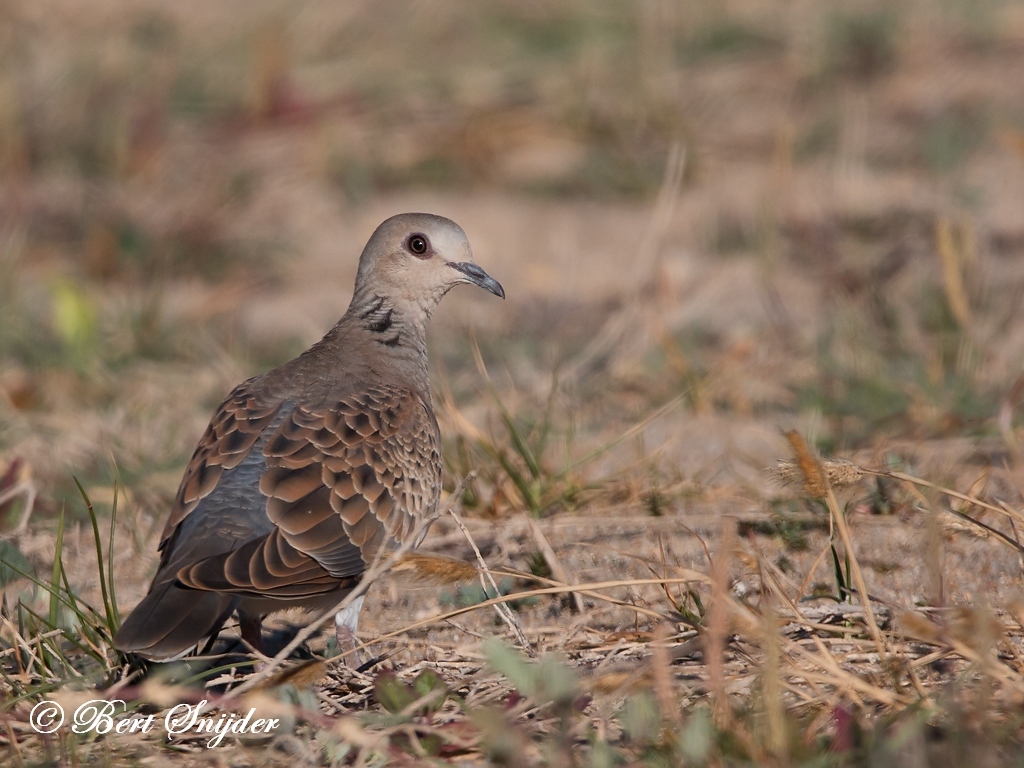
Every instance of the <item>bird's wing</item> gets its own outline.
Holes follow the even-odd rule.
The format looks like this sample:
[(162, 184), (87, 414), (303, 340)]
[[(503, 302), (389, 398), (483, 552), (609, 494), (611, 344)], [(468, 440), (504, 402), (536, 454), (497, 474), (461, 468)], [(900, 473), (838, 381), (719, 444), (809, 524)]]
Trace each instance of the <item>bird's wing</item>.
[(226, 471), (235, 469), (247, 459), (261, 435), (273, 422), (282, 406), (281, 401), (262, 401), (251, 380), (237, 386), (220, 406), (199, 442), (187, 467), (161, 537), (160, 549), (164, 550), (169, 540), (188, 515), (194, 511), (201, 502), (212, 494)]
[(345, 397), (327, 407), (294, 406), (261, 447), (266, 468), (259, 480), (259, 490), (266, 499), (265, 512), (274, 529), (230, 552), (203, 559), (178, 570), (178, 580), (193, 588), (287, 598), (336, 590), (339, 581), (361, 575), (387, 541), (401, 542), (414, 531), (418, 519), (436, 508), (441, 486), (440, 438), (436, 421), (423, 398), (411, 390), (379, 386)]

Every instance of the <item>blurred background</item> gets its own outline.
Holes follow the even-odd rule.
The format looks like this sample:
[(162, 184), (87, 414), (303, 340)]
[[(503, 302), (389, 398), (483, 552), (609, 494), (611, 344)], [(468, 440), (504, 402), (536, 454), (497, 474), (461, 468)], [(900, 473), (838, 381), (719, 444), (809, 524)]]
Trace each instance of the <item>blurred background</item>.
[[(7, 0), (0, 5), (0, 486), (36, 490), (34, 522), (53, 517), (81, 479), (97, 504), (110, 503), (115, 476), (125, 488), (139, 553), (162, 520), (186, 459), (215, 406), (234, 383), (289, 358), (322, 335), (347, 306), (359, 251), (377, 222), (394, 213), (417, 208), (453, 217), (468, 231), (478, 262), (506, 286), (508, 302), (460, 289), (442, 305), (430, 342), (450, 476), (476, 468), (482, 473), (469, 497), (470, 514), (495, 515), (522, 508), (540, 516), (593, 504), (649, 511), (757, 500), (765, 466), (789, 452), (778, 428), (797, 425), (823, 452), (883, 456), (904, 444), (927, 445), (946, 458), (982, 446), (996, 461), (1014, 451), (1024, 345), (1024, 5), (1000, 0), (908, 0), (904, 2), (505, 0), (329, 2), (86, 0)], [(0, 507), (8, 527), (24, 510), (20, 495)]]

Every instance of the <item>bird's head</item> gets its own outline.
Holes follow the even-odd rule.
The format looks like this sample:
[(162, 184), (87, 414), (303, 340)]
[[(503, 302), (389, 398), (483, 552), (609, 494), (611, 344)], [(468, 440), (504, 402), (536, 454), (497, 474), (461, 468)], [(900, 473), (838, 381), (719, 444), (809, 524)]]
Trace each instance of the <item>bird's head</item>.
[(356, 295), (374, 293), (394, 302), (418, 307), (428, 315), (447, 292), (460, 283), (474, 284), (504, 299), (503, 287), (472, 260), (472, 253), (466, 234), (458, 224), (444, 217), (420, 213), (405, 213), (388, 218), (373, 233), (361, 255), (356, 282)]

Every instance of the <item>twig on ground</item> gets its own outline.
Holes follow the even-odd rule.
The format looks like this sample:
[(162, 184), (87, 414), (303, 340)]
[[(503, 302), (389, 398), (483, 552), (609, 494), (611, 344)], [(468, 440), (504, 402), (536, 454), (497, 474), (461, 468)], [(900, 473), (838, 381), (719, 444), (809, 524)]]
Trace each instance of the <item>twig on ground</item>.
[[(1007, 506), (1001, 506), (992, 504), (977, 498), (902, 472), (861, 468), (864, 473), (893, 479), (936, 490), (944, 495), (996, 512), (1005, 517), (1015, 520), (1019, 523), (1024, 523), (1024, 513)], [(984, 525), (966, 515), (959, 515), (977, 525)], [(1010, 539), (1008, 543), (1013, 543)]]
[[(474, 552), (480, 568), (480, 579), (486, 595), (487, 587), (485, 580), (489, 582), (496, 596), (500, 596), (500, 591), (480, 551), (467, 528), (452, 505), (447, 511), (462, 531)], [(522, 648), (532, 657), (536, 657), (536, 652), (526, 637), (517, 618), (508, 606), (503, 602), (495, 605), (495, 610), (501, 618), (509, 627), (517, 639)]]
[[(563, 594), (578, 590), (584, 594), (600, 590), (636, 586), (691, 583), (697, 580), (707, 581), (707, 577), (695, 572), (685, 577), (634, 579), (583, 583), (571, 586), (565, 585), (535, 589), (496, 597), (442, 614), (415, 622), (392, 632), (377, 637), (371, 642), (376, 643), (394, 638), (415, 630), (500, 603), (539, 596)], [(731, 604), (734, 609), (741, 609), (743, 617), (748, 618), (745, 607)], [(368, 642), (346, 653), (357, 652), (370, 646)]]
[[(529, 517), (527, 521), (533, 538), (552, 573), (556, 579), (563, 583), (571, 585), (573, 581), (545, 536), (536, 519)], [(585, 609), (581, 595), (574, 592), (569, 594), (577, 612), (583, 613)]]
[[(604, 595), (597, 592), (581, 589), (572, 593), (592, 598), (612, 605), (619, 606), (660, 621), (668, 618), (665, 614), (622, 600)], [(571, 586), (555, 580), (542, 577), (526, 572), (505, 568), (491, 570), (494, 575), (505, 575), (551, 586)]]

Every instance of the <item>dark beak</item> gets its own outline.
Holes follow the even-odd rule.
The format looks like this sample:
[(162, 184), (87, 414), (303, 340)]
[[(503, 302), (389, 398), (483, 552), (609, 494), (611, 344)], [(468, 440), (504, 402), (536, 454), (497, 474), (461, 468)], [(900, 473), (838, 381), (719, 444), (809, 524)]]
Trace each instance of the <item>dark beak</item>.
[(505, 292), (501, 285), (481, 268), (477, 265), (471, 262), (449, 262), (448, 265), (466, 276), (470, 282), (482, 288), (503, 299), (505, 298)]

